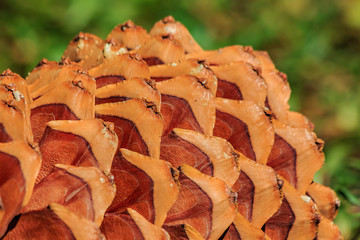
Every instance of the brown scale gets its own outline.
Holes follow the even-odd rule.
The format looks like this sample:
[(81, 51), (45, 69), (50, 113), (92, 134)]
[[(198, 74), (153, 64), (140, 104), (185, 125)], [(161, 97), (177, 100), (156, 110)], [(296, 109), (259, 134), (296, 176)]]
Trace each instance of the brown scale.
[(337, 226), (330, 220), (323, 216), (321, 216), (321, 219), (318, 228), (317, 234), (315, 239), (318, 240), (324, 239), (335, 240), (343, 240), (343, 238), (339, 229), (338, 226)]
[(211, 92), (207, 87), (206, 84), (201, 83), (196, 77), (190, 76), (181, 76), (157, 83), (157, 88), (162, 95), (161, 102), (161, 113), (164, 119), (164, 125), (163, 138), (172, 131), (173, 128), (181, 128), (198, 131), (207, 135), (212, 135), (212, 132), (215, 120), (215, 99)]
[(136, 77), (146, 79), (150, 79), (149, 68), (147, 64), (141, 59), (139, 55), (134, 53), (130, 54), (126, 52), (125, 54), (113, 55), (103, 61), (103, 63), (89, 70), (89, 74), (96, 79), (96, 84), (97, 88), (110, 84), (113, 84), (118, 82), (122, 82), (123, 80)]
[(4, 239), (34, 239), (38, 238), (49, 239), (74, 239), (73, 235), (71, 231), (66, 225), (54, 212), (47, 208), (45, 209), (28, 213), (21, 216), (15, 228), (6, 235)]
[(94, 118), (95, 92), (95, 81), (86, 74), (78, 73), (78, 77), (71, 81), (63, 81), (58, 85), (35, 100), (32, 105), (31, 120), (31, 124), (34, 135), (34, 141), (39, 142), (45, 130), (47, 122), (54, 120), (65, 120), (88, 119)]
[(184, 57), (185, 51), (181, 45), (171, 34), (166, 34), (168, 35), (150, 37), (152, 38), (139, 47), (139, 48), (132, 51), (140, 55), (143, 60), (150, 66), (170, 63), (175, 62)]
[(211, 65), (211, 66), (215, 66), (241, 61), (248, 63), (253, 66), (256, 70), (260, 72), (262, 67), (260, 62), (254, 54), (254, 50), (250, 46), (246, 46), (234, 45), (235, 46), (230, 46), (222, 48), (216, 50), (204, 51), (196, 52), (185, 55), (186, 58), (195, 58), (201, 61), (205, 61)]
[(129, 20), (124, 23), (118, 25), (114, 27), (107, 37), (107, 41), (112, 40), (116, 43), (119, 44), (124, 45), (130, 50), (134, 49), (142, 45), (150, 39), (150, 37), (145, 29), (140, 26), (135, 25), (131, 20)]
[(13, 217), (20, 211), (25, 194), (24, 188), (25, 182), (19, 162), (15, 157), (7, 154), (8, 153), (0, 152), (1, 162), (1, 167), (0, 174), (1, 178), (0, 181), (0, 185), (1, 207), (2, 217), (0, 221), (0, 233), (1, 237), (5, 232), (7, 227)]
[(295, 218), (295, 216), (288, 202), (285, 198), (278, 212), (275, 213), (267, 222), (265, 226), (266, 228), (266, 232), (271, 238), (272, 239), (287, 239), (291, 228), (294, 222)]
[(167, 231), (170, 236), (170, 239), (189, 240), (204, 240), (204, 239), (199, 232), (194, 229), (191, 225), (185, 224), (181, 224), (177, 225), (170, 225), (172, 226), (166, 225), (162, 227)]
[(165, 160), (172, 164), (172, 166), (176, 168), (180, 166), (181, 164), (185, 163), (195, 168), (201, 172), (208, 175), (213, 176), (213, 167), (209, 157), (203, 152), (198, 148), (192, 144), (184, 140), (179, 137), (174, 133), (169, 133), (167, 137), (162, 140), (161, 145), (160, 154), (160, 158)]
[[(42, 78), (47, 82), (49, 81), (46, 79), (52, 79), (58, 75), (59, 73), (60, 64), (58, 62), (54, 61), (50, 61), (44, 58), (43, 58), (28, 75), (25, 80), (26, 80), (27, 84), (30, 85)], [(62, 67), (69, 67), (68, 64), (64, 64), (66, 65), (62, 65)]]
[(14, 140), (8, 135), (8, 134), (5, 129), (4, 125), (2, 124), (0, 124), (0, 142), (3, 143), (10, 142)]
[(309, 121), (306, 117), (299, 113), (290, 111), (289, 110), (288, 100), (289, 100), (291, 91), (288, 83), (286, 74), (279, 72), (275, 67), (267, 52), (261, 51), (255, 51), (254, 53), (261, 63), (262, 70), (261, 74), (266, 83), (267, 87), (267, 95), (266, 104), (269, 109), (273, 112), (275, 118), (283, 123), (296, 128), (305, 128), (311, 131), (314, 129), (314, 124)]
[[(101, 240), (105, 240), (104, 236), (100, 231), (97, 225), (93, 222), (83, 217), (79, 216), (62, 205), (52, 203), (46, 208), (40, 210), (28, 212), (21, 215), (15, 227), (8, 232), (3, 239), (9, 240), (22, 239), (52, 239), (71, 240), (78, 239)], [(86, 228), (86, 231), (82, 230)]]
[(162, 60), (157, 57), (144, 57), (143, 59), (149, 66), (160, 65), (164, 64), (164, 62)]
[(291, 146), (282, 138), (275, 134), (275, 138), (274, 145), (268, 159), (267, 165), (273, 168), (279, 174), (292, 184), (292, 185), (296, 187), (297, 178), (296, 177), (296, 165), (297, 154), (295, 149)]
[(83, 70), (80, 65), (76, 63), (71, 61), (67, 58), (63, 58), (60, 62), (53, 61), (49, 61), (46, 59), (42, 59), (39, 63), (29, 74), (26, 78), (26, 81), (29, 86), (29, 90), (32, 98), (36, 98), (39, 96), (35, 96), (34, 93), (48, 84), (53, 81), (67, 81), (72, 80), (76, 75), (76, 73), (83, 72)]
[(205, 239), (218, 239), (227, 228), (228, 228), (235, 217), (235, 211), (234, 198), (237, 198), (228, 186), (222, 180), (208, 176), (185, 164), (180, 167), (180, 174), (179, 181), (181, 186), (178, 198), (168, 213), (167, 218), (165, 222), (165, 226), (172, 226), (182, 224), (188, 224), (198, 231)]
[(154, 104), (148, 103), (140, 99), (131, 99), (125, 102), (109, 103), (96, 105), (96, 115), (106, 121), (114, 122), (114, 129), (119, 139), (119, 147), (127, 148), (155, 158), (159, 158), (160, 152), (160, 148), (161, 134), (163, 126), (163, 122), (160, 114), (157, 113)]
[(119, 140), (119, 148), (125, 148), (134, 151), (138, 152), (145, 155), (149, 155), (149, 150), (146, 144), (142, 138), (138, 130), (132, 121), (129, 120), (124, 118), (120, 118), (115, 116), (97, 115), (97, 117), (103, 119), (104, 121), (108, 121), (114, 123), (114, 130)]
[(225, 139), (231, 143), (234, 148), (243, 154), (247, 157), (253, 160), (257, 160), (250, 140), (250, 137), (247, 125), (243, 122), (241, 120), (237, 119), (231, 115), (217, 110), (216, 113), (216, 121), (214, 129), (214, 135), (221, 137)]
[(162, 36), (171, 33), (177, 41), (181, 42), (181, 43), (187, 53), (202, 51), (202, 49), (196, 42), (184, 25), (177, 21), (171, 16), (168, 16), (154, 24), (149, 34), (155, 36), (160, 35)]
[(141, 169), (138, 168), (129, 162), (121, 156), (116, 156), (113, 163), (111, 173), (114, 177), (114, 184), (116, 185), (116, 189), (117, 193), (114, 200), (111, 205), (107, 211), (107, 213), (111, 215), (115, 213), (121, 213), (125, 211), (128, 207), (132, 208), (138, 212), (146, 218), (149, 222), (154, 222), (155, 218), (154, 208), (153, 189), (154, 188), (152, 179)]
[(239, 88), (236, 84), (219, 79), (218, 82), (218, 88), (217, 90), (216, 97), (226, 98), (230, 99), (239, 100), (243, 100), (243, 97)]
[(274, 139), (274, 131), (269, 119), (261, 108), (251, 101), (226, 99), (222, 98), (216, 98), (216, 120), (214, 128), (214, 135), (224, 138), (232, 144), (234, 148), (243, 154), (247, 157), (260, 163), (265, 164), (271, 151)]
[(121, 149), (118, 156), (115, 157), (111, 172), (114, 177), (114, 181), (117, 188), (117, 193), (113, 202), (107, 211), (107, 215), (111, 215), (125, 212), (127, 208), (132, 208), (138, 212), (149, 221), (160, 227), (165, 220), (167, 212), (177, 197), (178, 187), (173, 175), (170, 165), (163, 161), (154, 159), (125, 149)]
[(234, 221), (230, 226), (226, 233), (224, 233), (224, 235), (223, 239), (226, 240), (238, 240), (244, 239), (265, 240), (270, 240), (270, 239), (261, 229), (256, 227), (250, 223), (239, 213), (238, 213)]
[(312, 199), (316, 204), (318, 209), (322, 215), (332, 221), (336, 216), (338, 212), (340, 205), (340, 201), (335, 192), (330, 188), (325, 186), (318, 183), (313, 182), (309, 187), (307, 190), (306, 194), (312, 198)]
[(301, 128), (305, 128), (311, 130), (309, 131), (313, 131), (315, 126), (314, 125), (310, 120), (300, 113), (291, 111), (288, 111), (287, 118), (288, 116), (288, 124), (293, 127)]
[(194, 131), (176, 128), (167, 136), (169, 137), (163, 139), (161, 146), (161, 158), (171, 163), (174, 167), (178, 167), (182, 164), (185, 163), (195, 168), (201, 172), (219, 178), (224, 181), (230, 186), (236, 181), (239, 175), (238, 157), (230, 143), (229, 143), (224, 139), (212, 136), (205, 135)]
[(161, 108), (161, 113), (164, 119), (164, 127), (163, 136), (169, 137), (167, 135), (171, 132), (173, 128), (181, 128), (185, 129), (192, 130), (203, 133), (202, 129), (196, 119), (192, 110), (187, 101), (181, 98), (176, 97), (167, 95), (162, 95)]
[(49, 174), (40, 182), (35, 186), (33, 194), (29, 203), (26, 207), (22, 209), (22, 213), (37, 210), (44, 208), (49, 204), (54, 202), (65, 206), (70, 210), (77, 214), (94, 222), (100, 226), (106, 210), (109, 206), (113, 199), (115, 194), (115, 190), (108, 179), (99, 169), (92, 167), (76, 167), (65, 165), (57, 164)]
[(9, 142), (13, 140), (22, 140), (31, 143), (33, 142), (33, 137), (30, 125), (30, 108), (31, 100), (27, 85), (24, 79), (18, 75), (13, 73), (8, 69), (1, 74), (0, 75), (0, 112), (1, 110), (0, 119), (0, 142)]
[(154, 239), (165, 240), (169, 239), (168, 233), (163, 229), (158, 226), (154, 225), (148, 221), (140, 214), (135, 210), (128, 208), (125, 212), (121, 213), (113, 214), (106, 216), (100, 229), (101, 229), (107, 240), (123, 240), (130, 240), (145, 239), (151, 236)]
[(187, 223), (197, 229), (202, 236), (206, 237), (210, 234), (212, 226), (211, 225), (211, 214), (213, 210), (211, 205), (213, 205), (211, 200), (202, 189), (189, 179), (182, 174), (181, 173), (179, 179), (181, 186), (179, 196), (177, 200), (172, 208), (169, 212), (165, 224), (170, 225), (183, 223)]
[(288, 99), (289, 101), (291, 91), (286, 75), (278, 71), (269, 56), (267, 52), (263, 51), (254, 51), (254, 53), (257, 58), (261, 63), (261, 75), (265, 81), (267, 86), (267, 99), (269, 107), (274, 114), (276, 119), (286, 124), (289, 124), (288, 116), (289, 108)]
[(121, 102), (131, 99), (131, 98), (126, 97), (122, 97), (112, 96), (113, 97), (103, 98), (96, 98), (95, 101), (96, 104), (110, 103)]
[(0, 197), (1, 201), (0, 214), (0, 238), (4, 234), (11, 220), (20, 212), (21, 208), (29, 202), (35, 182), (36, 176), (39, 172), (41, 161), (40, 154), (26, 143), (22, 141), (14, 141), (7, 143), (0, 143)]
[(49, 203), (55, 202), (65, 206), (78, 214), (93, 221), (94, 219), (94, 212), (92, 206), (91, 191), (85, 182), (80, 178), (71, 174), (60, 168), (54, 168), (49, 175), (39, 183), (35, 187), (33, 192), (32, 197), (29, 203), (21, 212), (28, 212), (34, 210), (39, 210), (48, 206)]
[(232, 185), (232, 189), (237, 193), (238, 197), (236, 202), (238, 206), (238, 212), (240, 213), (250, 222), (256, 227), (261, 228), (266, 221), (279, 209), (282, 201), (282, 196), (281, 191), (282, 185), (282, 181), (278, 179), (274, 170), (264, 165), (255, 162), (238, 153), (238, 163), (241, 170), (240, 176), (239, 176), (234, 185)]
[(48, 122), (55, 120), (77, 120), (78, 118), (66, 105), (62, 104), (46, 104), (48, 105), (43, 105), (32, 110), (31, 121), (32, 129), (34, 133), (34, 138), (35, 142), (39, 142), (44, 134), (45, 134), (46, 124)]
[(154, 80), (152, 80), (137, 78), (130, 78), (123, 81), (119, 82), (115, 84), (111, 84), (101, 87), (96, 90), (95, 103), (98, 104), (113, 102), (119, 102), (135, 98), (145, 99), (147, 102), (151, 102), (155, 103), (158, 111), (160, 111), (160, 100), (161, 94), (157, 91)]
[(284, 178), (283, 180), (284, 184), (282, 190), (284, 195), (284, 199), (280, 208), (265, 224), (265, 232), (270, 238), (275, 240), (290, 239), (314, 239), (316, 235), (317, 228), (320, 221), (320, 214), (317, 212), (316, 207), (311, 198), (305, 195), (300, 195), (296, 189), (288, 182)]
[(224, 65), (216, 66), (211, 67), (211, 68), (218, 79), (218, 87), (217, 91), (216, 96), (219, 97), (238, 100), (245, 100), (252, 101), (260, 106), (264, 106), (267, 94), (267, 88), (266, 84), (264, 80), (258, 73), (254, 67), (248, 63), (241, 61), (237, 62), (232, 62)]
[(67, 59), (62, 59), (59, 63), (46, 61), (38, 67), (33, 70), (28, 76), (26, 80), (29, 86), (30, 95), (34, 101), (45, 94), (49, 93), (55, 88), (65, 82), (72, 82), (80, 86), (90, 92), (93, 92), (95, 89), (94, 78), (81, 68), (77, 63), (73, 62), (66, 58)]
[(96, 82), (97, 88), (103, 87), (104, 86), (121, 82), (125, 80), (125, 77), (121, 76), (113, 76), (109, 75), (111, 76), (103, 76), (96, 78)]
[(97, 36), (92, 34), (80, 32), (78, 35), (73, 38), (68, 45), (62, 57), (64, 58), (68, 58), (72, 61), (77, 62), (82, 68), (86, 69), (90, 69), (95, 66), (99, 65), (104, 60), (103, 51), (105, 44), (103, 40)]
[(108, 173), (110, 170), (113, 158), (117, 149), (118, 141), (117, 137), (114, 132), (112, 123), (106, 123), (98, 119), (93, 119), (91, 120), (67, 121), (52, 121), (48, 123), (44, 135), (39, 143), (40, 150), (42, 154), (42, 166), (36, 182), (41, 181), (52, 169), (56, 163), (67, 164), (75, 166), (94, 166), (99, 168)]
[(158, 82), (160, 82), (172, 78), (180, 76), (189, 75), (194, 76), (208, 88), (209, 88), (213, 95), (215, 95), (218, 81), (215, 75), (212, 70), (208, 67), (206, 62), (200, 61), (197, 59), (182, 59), (172, 63), (152, 66), (149, 68), (150, 72), (151, 78)]
[(143, 239), (143, 235), (140, 230), (136, 224), (132, 219), (129, 214), (125, 213), (119, 213), (115, 214), (108, 214), (105, 218), (103, 222), (101, 227), (101, 231), (103, 232), (106, 237), (106, 239), (128, 239), (130, 240)]
[(233, 192), (234, 190), (237, 194), (238, 212), (243, 216), (250, 222), (252, 218), (254, 193), (255, 191), (254, 185), (249, 177), (243, 172), (241, 172), (238, 181), (232, 186)]
[(240, 240), (241, 238), (239, 233), (235, 227), (234, 224), (231, 224), (229, 228), (228, 228), (226, 232), (224, 232), (224, 235), (222, 239), (227, 240)]
[(324, 155), (322, 151), (323, 142), (321, 139), (317, 139), (316, 135), (312, 132), (305, 128), (294, 128), (288, 125), (286, 125), (274, 119), (272, 121), (275, 132), (275, 141), (267, 164), (276, 170), (276, 172), (290, 182), (295, 187), (296, 187), (300, 194), (305, 194), (312, 181), (314, 175), (321, 167), (324, 161)]
[[(77, 166), (90, 166), (97, 165), (95, 157), (93, 155), (91, 148), (86, 140), (79, 136), (55, 130), (51, 130), (48, 128), (44, 134), (45, 138), (42, 139), (39, 144), (42, 155), (43, 161), (47, 161), (46, 165), (42, 165), (50, 169), (45, 170), (43, 167), (40, 171), (40, 176), (46, 176), (50, 172), (52, 168), (55, 163), (59, 163)], [(40, 178), (38, 181), (42, 180)]]

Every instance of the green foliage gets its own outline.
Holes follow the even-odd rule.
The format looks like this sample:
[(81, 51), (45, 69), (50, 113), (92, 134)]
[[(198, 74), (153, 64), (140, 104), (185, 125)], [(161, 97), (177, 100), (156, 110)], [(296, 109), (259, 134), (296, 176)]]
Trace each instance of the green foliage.
[(149, 30), (156, 21), (168, 15), (172, 15), (188, 27), (196, 40), (206, 49), (214, 49), (222, 46), (234, 44), (251, 45), (256, 49), (267, 50), (279, 69), (287, 74), (293, 92), (290, 101), (292, 109), (303, 113), (315, 123), (317, 135), (325, 140), (326, 162), (323, 169), (315, 176), (317, 181), (333, 187), (341, 198), (343, 203), (336, 222), (341, 228), (345, 239), (356, 239), (360, 234), (356, 229), (360, 228), (360, 123), (360, 56), (360, 2), (356, 0), (339, 1), (333, 0), (281, 0), (275, 1), (265, 0), (243, 1), (220, 0), (210, 1), (202, 0), (180, 1), (142, 0), (125, 1), (107, 0), (103, 1), (89, 0), (84, 1), (74, 0), (55, 1), (47, 0), (24, 1), (20, 0), (2, 0), (0, 4), (0, 72), (8, 68), (24, 76), (43, 58), (59, 60), (68, 43), (79, 31), (90, 32), (104, 38), (114, 26), (129, 19)]

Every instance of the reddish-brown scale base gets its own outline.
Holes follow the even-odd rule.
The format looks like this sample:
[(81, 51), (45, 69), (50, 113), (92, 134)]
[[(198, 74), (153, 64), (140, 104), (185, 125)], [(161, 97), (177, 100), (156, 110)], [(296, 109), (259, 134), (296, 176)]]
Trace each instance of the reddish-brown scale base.
[(168, 213), (165, 225), (169, 226), (183, 224), (185, 223), (190, 225), (196, 229), (200, 234), (206, 238), (211, 232), (212, 214), (212, 203), (210, 199), (202, 189), (191, 180), (187, 178), (184, 174), (180, 174), (179, 179), (181, 188), (180, 189), (179, 195), (176, 201)]
[(16, 214), (20, 211), (25, 193), (25, 183), (22, 171), (20, 167), (18, 159), (5, 153), (1, 152), (0, 153), (0, 210), (5, 212), (0, 222), (0, 237), (4, 234), (9, 223)]
[(181, 98), (176, 97), (162, 94), (161, 97), (161, 113), (163, 117), (164, 121), (163, 136), (167, 135), (171, 132), (173, 128), (181, 128), (195, 131), (203, 133), (200, 126), (195, 117), (187, 101)]
[(171, 79), (171, 77), (151, 77), (151, 79), (156, 81), (157, 82), (165, 81), (166, 80)]
[(0, 124), (0, 143), (12, 142), (11, 141), (13, 140), (7, 133), (3, 125), (4, 124)]
[(240, 90), (237, 85), (231, 82), (226, 81), (222, 80), (218, 80), (218, 86), (216, 94), (216, 97), (231, 99), (238, 100), (243, 100), (243, 98)]
[(295, 220), (295, 216), (289, 204), (286, 199), (284, 199), (280, 208), (265, 224), (265, 233), (270, 239), (277, 240), (287, 239), (290, 230)]
[(113, 84), (119, 82), (121, 82), (125, 80), (125, 77), (121, 76), (102, 76), (97, 78), (96, 79), (96, 87), (99, 88), (106, 85)]
[(132, 122), (126, 119), (114, 116), (98, 115), (95, 117), (100, 118), (106, 122), (110, 122), (114, 123), (114, 130), (118, 138), (119, 148), (125, 148), (129, 150), (137, 152), (148, 156), (149, 154), (148, 148), (143, 140), (136, 127)]
[(167, 231), (170, 236), (170, 239), (187, 240), (189, 240), (189, 237), (188, 237), (184, 228), (184, 225), (180, 225), (168, 226), (166, 225), (162, 227)]
[(111, 214), (107, 213), (104, 219), (100, 228), (101, 232), (105, 235), (106, 239), (132, 240), (143, 240), (144, 238), (140, 230), (132, 219), (127, 213)]
[(247, 157), (253, 160), (256, 160), (255, 154), (252, 147), (249, 134), (247, 125), (240, 120), (228, 114), (217, 110), (216, 113), (216, 120), (214, 130), (214, 136), (222, 137), (231, 143), (234, 148), (235, 149), (243, 154)]
[(111, 205), (106, 212), (111, 213), (122, 213), (126, 211), (126, 208), (131, 208), (135, 210), (143, 216), (150, 222), (154, 223), (155, 217), (153, 197), (153, 181), (146, 173), (129, 162), (122, 157), (118, 151), (112, 165), (111, 172), (114, 177), (114, 182), (116, 186), (116, 194), (114, 199)]
[(283, 177), (288, 181), (295, 187), (297, 183), (296, 178), (296, 150), (289, 145), (284, 139), (279, 136), (275, 134), (275, 139), (274, 144), (268, 159), (267, 165), (273, 168), (277, 173)]
[(160, 65), (165, 63), (160, 59), (157, 57), (151, 57), (147, 58), (143, 58), (143, 60), (149, 65), (147, 66)]
[(53, 120), (78, 120), (78, 119), (72, 111), (64, 104), (48, 104), (36, 108), (31, 110), (31, 124), (35, 142), (39, 142), (41, 139), (44, 133), (46, 127), (46, 123)]
[(37, 182), (41, 181), (42, 179), (50, 173), (53, 168), (54, 164), (63, 164), (77, 166), (81, 166), (85, 167), (94, 166), (98, 167), (98, 164), (93, 154), (90, 146), (88, 142), (83, 138), (79, 136), (69, 133), (58, 131), (47, 127), (45, 131), (44, 135), (39, 144), (42, 157), (42, 163), (39, 175), (38, 174)]
[(231, 224), (228, 230), (223, 239), (224, 240), (241, 240), (240, 234), (238, 232), (233, 224)]
[(131, 99), (127, 97), (116, 96), (112, 96), (114, 97), (104, 98), (95, 98), (95, 104), (100, 104), (109, 103), (120, 102), (125, 101)]
[(160, 153), (160, 159), (165, 160), (171, 163), (174, 168), (178, 168), (180, 165), (185, 163), (195, 168), (201, 172), (208, 175), (213, 176), (213, 167), (208, 156), (203, 153), (199, 148), (175, 135), (174, 133), (169, 133), (168, 135), (162, 138)]
[(240, 175), (238, 179), (232, 187), (233, 191), (237, 192), (237, 196), (238, 212), (240, 213), (249, 221), (251, 221), (252, 217), (253, 203), (255, 188), (253, 183), (249, 177), (243, 172), (241, 171)]
[(35, 186), (31, 199), (29, 203), (21, 212), (27, 212), (35, 210), (39, 210), (47, 207), (51, 203), (58, 203), (65, 206), (70, 210), (77, 214), (86, 218), (93, 221), (95, 216), (94, 213), (92, 199), (91, 195), (91, 191), (88, 184), (81, 179), (69, 173), (62, 169), (56, 168), (45, 178), (41, 182)]
[(62, 240), (73, 240), (74, 237), (70, 229), (59, 219), (57, 215), (47, 208), (39, 211), (35, 211), (22, 214), (15, 228), (7, 233), (7, 235), (2, 239), (7, 240), (28, 239), (31, 240), (45, 239)]

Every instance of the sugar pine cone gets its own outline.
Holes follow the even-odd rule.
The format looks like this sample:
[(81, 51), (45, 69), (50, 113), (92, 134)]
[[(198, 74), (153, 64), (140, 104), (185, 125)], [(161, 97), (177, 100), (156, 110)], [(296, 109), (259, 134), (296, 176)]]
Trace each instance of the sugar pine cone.
[(278, 71), (266, 52), (253, 50), (250, 46), (230, 46), (215, 50), (207, 51), (201, 48), (183, 25), (170, 16), (156, 23), (149, 32), (129, 21), (115, 27), (105, 41), (89, 33), (80, 33), (71, 41), (60, 62), (42, 60), (25, 80), (8, 70), (0, 75), (1, 98), (0, 123), (0, 235), (3, 239), (195, 239), (337, 239), (342, 237), (337, 227), (332, 223), (339, 206), (339, 200), (331, 189), (313, 182), (313, 176), (324, 163), (323, 142), (313, 131), (313, 124), (303, 115), (289, 110), (290, 87), (285, 74)]

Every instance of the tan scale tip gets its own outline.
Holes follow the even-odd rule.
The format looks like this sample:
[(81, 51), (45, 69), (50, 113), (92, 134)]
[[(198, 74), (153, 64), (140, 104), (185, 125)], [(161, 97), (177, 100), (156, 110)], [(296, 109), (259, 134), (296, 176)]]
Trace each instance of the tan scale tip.
[(126, 208), (129, 214), (136, 224), (140, 230), (145, 240), (170, 240), (170, 237), (168, 233), (163, 229), (157, 226), (152, 224), (148, 221), (140, 214), (136, 211), (130, 208)]
[(101, 233), (99, 229), (95, 223), (83, 217), (81, 217), (77, 215), (65, 207), (59, 204), (55, 203), (51, 203), (49, 206), (52, 211), (64, 222), (71, 231), (75, 238), (75, 239), (80, 240), (105, 240), (105, 236)]

